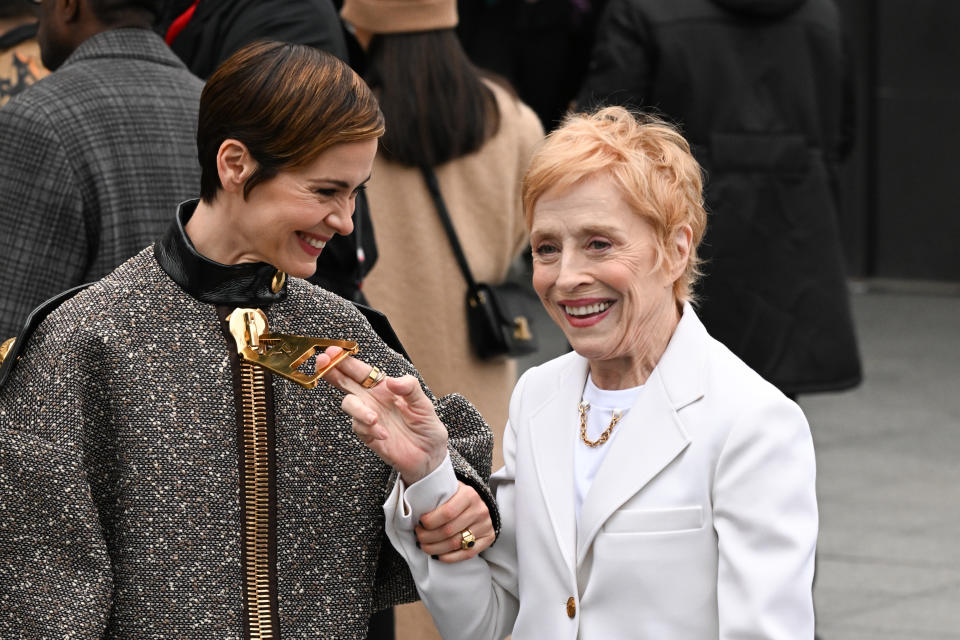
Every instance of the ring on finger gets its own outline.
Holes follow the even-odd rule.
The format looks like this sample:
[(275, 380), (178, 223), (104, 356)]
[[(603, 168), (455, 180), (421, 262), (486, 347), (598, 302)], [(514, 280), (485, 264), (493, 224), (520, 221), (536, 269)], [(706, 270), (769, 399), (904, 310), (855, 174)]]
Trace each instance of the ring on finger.
[(385, 372), (381, 370), (376, 366), (373, 366), (367, 376), (362, 382), (361, 386), (368, 389), (373, 387), (380, 383), (386, 376)]
[(475, 545), (476, 541), (476, 537), (474, 535), (469, 529), (465, 529), (460, 533), (461, 539), (460, 546), (462, 550), (467, 550), (471, 548)]

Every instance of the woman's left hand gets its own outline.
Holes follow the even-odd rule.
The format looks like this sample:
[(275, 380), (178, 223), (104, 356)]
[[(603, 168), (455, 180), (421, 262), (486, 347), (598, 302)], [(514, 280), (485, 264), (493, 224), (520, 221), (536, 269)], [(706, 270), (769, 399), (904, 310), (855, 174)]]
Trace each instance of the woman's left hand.
[[(346, 393), (340, 407), (353, 418), (352, 427), (358, 437), (385, 462), (397, 470), (407, 484), (412, 484), (426, 476), (442, 463), (446, 455), (448, 438), (446, 429), (435, 412), (433, 404), (423, 391), (417, 379), (410, 374), (396, 379), (388, 376), (366, 389), (360, 384), (371, 375), (372, 367), (353, 357), (347, 357), (325, 375), (324, 379), (336, 386)], [(337, 347), (330, 347), (316, 358), (316, 369), (324, 367), (342, 351)]]
[[(487, 505), (473, 488), (463, 482), (459, 482), (459, 487), (454, 496), (434, 510), (422, 516), (415, 531), (419, 545), (422, 551), (443, 562), (454, 563), (473, 557), (490, 546), (495, 541), (495, 534)], [(475, 541), (473, 545), (463, 550), (463, 534), (466, 530), (474, 535)]]

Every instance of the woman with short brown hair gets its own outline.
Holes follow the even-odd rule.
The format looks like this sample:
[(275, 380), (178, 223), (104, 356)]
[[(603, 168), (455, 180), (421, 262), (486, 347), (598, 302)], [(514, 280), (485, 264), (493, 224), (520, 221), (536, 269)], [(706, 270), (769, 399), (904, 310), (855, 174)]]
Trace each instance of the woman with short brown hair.
[[(351, 232), (354, 198), (368, 180), (384, 122), (373, 94), (349, 68), (332, 56), (298, 45), (259, 42), (236, 53), (209, 79), (201, 99), (197, 141), (203, 174), (202, 198), (181, 204), (166, 235), (103, 279), (78, 293), (17, 339), (0, 373), (0, 636), (60, 638), (364, 638), (371, 612), (417, 597), (410, 577), (384, 537), (381, 503), (397, 475), (349, 432), (350, 420), (338, 410), (343, 393), (302, 369), (318, 347), (333, 343), (360, 351), (380, 366), (363, 385), (372, 388), (388, 373), (418, 387), (448, 424), (452, 458), (465, 485), (459, 504), (473, 505), (472, 530), (492, 541), (497, 513), (485, 484), (493, 438), (480, 415), (460, 396), (433, 398), (409, 363), (379, 337), (363, 314), (348, 302), (306, 282), (327, 239)], [(415, 483), (419, 471), (404, 468), (399, 475)]]

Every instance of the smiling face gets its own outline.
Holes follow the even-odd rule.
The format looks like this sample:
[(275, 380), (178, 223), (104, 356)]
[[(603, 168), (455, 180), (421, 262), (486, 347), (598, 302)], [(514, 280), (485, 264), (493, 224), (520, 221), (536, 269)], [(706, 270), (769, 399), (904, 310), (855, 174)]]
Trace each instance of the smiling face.
[(369, 178), (377, 148), (377, 139), (338, 144), (321, 153), (316, 159), (302, 167), (280, 171), (276, 176), (257, 185), (250, 191), (246, 200), (237, 200), (236, 209), (230, 217), (230, 230), (224, 230), (224, 238), (233, 248), (224, 259), (217, 260), (228, 264), (243, 262), (266, 262), (293, 276), (307, 278), (315, 272), (317, 259), (325, 244), (335, 234), (347, 235), (353, 231), (352, 217), (356, 196)]
[[(591, 361), (591, 371), (596, 375), (595, 366), (633, 371), (642, 363), (656, 364), (679, 319), (678, 305), (673, 293), (673, 283), (683, 268), (666, 261), (657, 269), (657, 245), (654, 229), (645, 219), (630, 209), (610, 178), (599, 175), (587, 178), (564, 190), (548, 190), (534, 204), (531, 231), (533, 258), (533, 285), (551, 317), (561, 327), (575, 352)], [(676, 241), (681, 244), (686, 236), (681, 232)]]

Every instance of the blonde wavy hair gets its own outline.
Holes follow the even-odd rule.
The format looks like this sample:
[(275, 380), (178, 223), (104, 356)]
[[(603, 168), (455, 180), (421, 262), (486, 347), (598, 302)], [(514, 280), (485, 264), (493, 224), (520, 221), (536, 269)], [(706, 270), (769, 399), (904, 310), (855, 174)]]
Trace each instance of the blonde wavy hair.
[(522, 184), (522, 202), (528, 230), (532, 227), (534, 205), (548, 190), (568, 188), (585, 179), (600, 174), (609, 176), (619, 188), (622, 196), (635, 213), (643, 217), (652, 225), (657, 239), (655, 272), (670, 257), (673, 237), (685, 224), (692, 229), (691, 249), (685, 270), (673, 285), (675, 300), (681, 303), (694, 300), (693, 286), (700, 275), (697, 249), (704, 235), (707, 217), (703, 197), (703, 180), (700, 166), (693, 156), (689, 144), (675, 127), (654, 116), (614, 106), (587, 113), (569, 114), (558, 128), (549, 134), (532, 159)]

